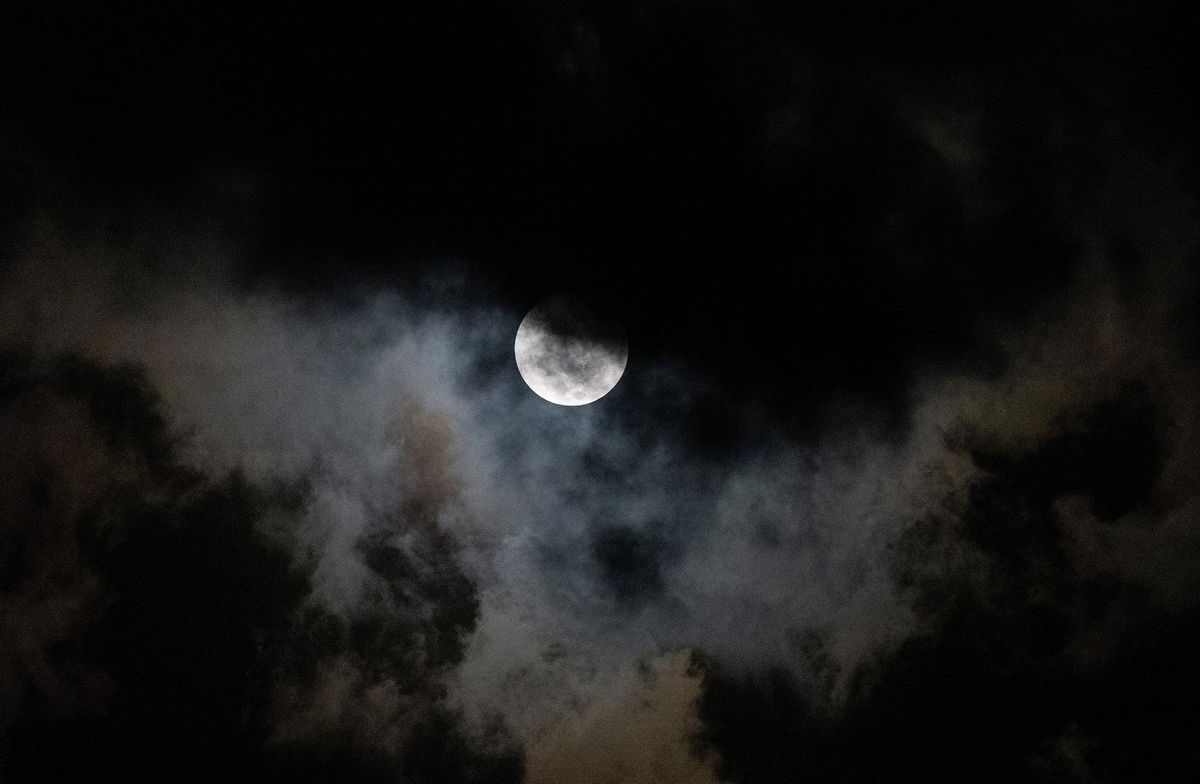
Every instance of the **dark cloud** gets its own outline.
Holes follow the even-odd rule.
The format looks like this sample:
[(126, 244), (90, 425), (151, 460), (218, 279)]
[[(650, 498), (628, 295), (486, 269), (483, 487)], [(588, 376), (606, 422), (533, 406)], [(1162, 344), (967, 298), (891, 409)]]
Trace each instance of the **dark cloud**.
[[(3, 604), (4, 773), (17, 780), (280, 780), (299, 759), (313, 765), (301, 778), (344, 769), (339, 778), (370, 775), (374, 781), (519, 781), (521, 761), (498, 734), (489, 750), (461, 734), (454, 712), (427, 708), (408, 718), (406, 732), (385, 738), (339, 714), (290, 734), (280, 695), (319, 693), (329, 663), (345, 662), (366, 690), (384, 683), (431, 706), (439, 698), (437, 672), (462, 659), (462, 638), (473, 628), (477, 613), (474, 585), (454, 568), (444, 535), (416, 567), (397, 549), (363, 540), (363, 560), (398, 604), (431, 603), (437, 613), (407, 618), (366, 608), (344, 620), (308, 603), (308, 568), (267, 533), (266, 517), (297, 514), (304, 493), (256, 488), (237, 473), (216, 481), (183, 466), (146, 376), (131, 366), (106, 367), (71, 355), (46, 361), (7, 352), (0, 387), (9, 438), (4, 460)], [(298, 712), (307, 705), (302, 697), (287, 707)]]
[[(1188, 710), (1200, 685), (1187, 662), (1198, 641), (1196, 608), (1174, 611), (1153, 600), (1141, 583), (1098, 568), (1079, 552), (1060, 504), (1065, 496), (1084, 496), (1102, 526), (1140, 526), (1139, 512), (1152, 508), (1163, 462), (1159, 418), (1143, 394), (1129, 392), (1098, 404), (1033, 449), (1021, 453), (974, 455), (984, 474), (971, 488), (961, 518), (955, 521), (922, 520), (906, 529), (897, 542), (897, 575), (928, 624), (926, 632), (858, 666), (851, 675), (844, 703), (839, 704), (830, 691), (836, 680), (816, 638), (813, 676), (803, 681), (784, 669), (747, 677), (709, 668), (701, 703), (701, 743), (719, 753), (723, 775), (740, 782), (786, 781), (797, 772), (820, 781), (898, 780), (1055, 781), (1191, 780), (1200, 770), (1200, 729)], [(960, 535), (973, 556), (953, 556), (943, 546)], [(930, 559), (943, 563), (931, 572)]]
[[(1046, 514), (1055, 499), (1066, 494), (1085, 494), (1091, 501), (1095, 513), (1103, 522), (1112, 522), (1137, 510), (1154, 507), (1153, 489), (1163, 466), (1165, 456), (1157, 418), (1162, 416), (1144, 392), (1130, 391), (1110, 401), (1106, 401), (1085, 412), (1078, 423), (1066, 423), (1063, 433), (1029, 453), (1016, 457), (979, 450), (972, 457), (986, 471), (1002, 476), (1022, 493), (1022, 507), (1036, 514)], [(988, 536), (987, 532), (968, 522), (966, 529), (969, 536)]]

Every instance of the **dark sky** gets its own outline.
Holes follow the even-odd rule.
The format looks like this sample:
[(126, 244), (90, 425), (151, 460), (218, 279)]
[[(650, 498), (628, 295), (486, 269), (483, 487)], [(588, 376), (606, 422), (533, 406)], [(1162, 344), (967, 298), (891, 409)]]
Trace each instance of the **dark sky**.
[[(1185, 782), (1199, 779), (1200, 531), (1200, 297), (1196, 277), (1200, 248), (1200, 15), (1189, 3), (936, 3), (884, 10), (856, 2), (523, 2), (494, 5), (445, 2), (303, 11), (296, 4), (123, 8), (104, 2), (0, 8), (0, 579), (0, 781), (682, 782), (904, 781)], [(631, 346), (624, 380), (596, 404), (568, 410), (535, 398), (517, 375), (510, 346), (523, 313), (565, 290), (620, 316)]]

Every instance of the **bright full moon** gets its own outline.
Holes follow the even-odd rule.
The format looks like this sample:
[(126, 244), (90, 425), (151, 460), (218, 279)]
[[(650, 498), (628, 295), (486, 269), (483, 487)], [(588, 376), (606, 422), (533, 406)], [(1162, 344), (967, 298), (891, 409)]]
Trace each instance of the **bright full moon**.
[(577, 406), (594, 402), (609, 392), (622, 377), (628, 358), (628, 347), (624, 331), (615, 321), (606, 318), (581, 301), (560, 294), (540, 303), (525, 316), (517, 331), (514, 350), (517, 367), (523, 379), (533, 391), (543, 398), (558, 405)]

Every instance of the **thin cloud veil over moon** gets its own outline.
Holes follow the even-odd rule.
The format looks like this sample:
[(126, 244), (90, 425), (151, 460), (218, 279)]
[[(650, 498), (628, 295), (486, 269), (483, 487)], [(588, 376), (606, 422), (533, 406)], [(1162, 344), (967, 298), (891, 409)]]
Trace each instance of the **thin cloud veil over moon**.
[(594, 402), (612, 390), (623, 375), (628, 360), (628, 342), (621, 326), (586, 303), (565, 295), (556, 295), (535, 306), (523, 319), (517, 331), (514, 348), (516, 364), (523, 379), (534, 392), (549, 402), (566, 406), (579, 406)]

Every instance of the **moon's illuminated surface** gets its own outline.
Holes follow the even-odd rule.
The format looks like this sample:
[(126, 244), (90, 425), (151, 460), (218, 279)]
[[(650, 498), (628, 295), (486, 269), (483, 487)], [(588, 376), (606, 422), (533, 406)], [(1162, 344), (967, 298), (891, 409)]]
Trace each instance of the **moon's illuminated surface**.
[(562, 295), (550, 298), (533, 308), (523, 319), (517, 331), (514, 350), (517, 367), (523, 379), (534, 392), (550, 402), (566, 406), (578, 406), (594, 402), (609, 392), (622, 377), (628, 358), (628, 346), (624, 332), (618, 323), (601, 315), (581, 301)]

